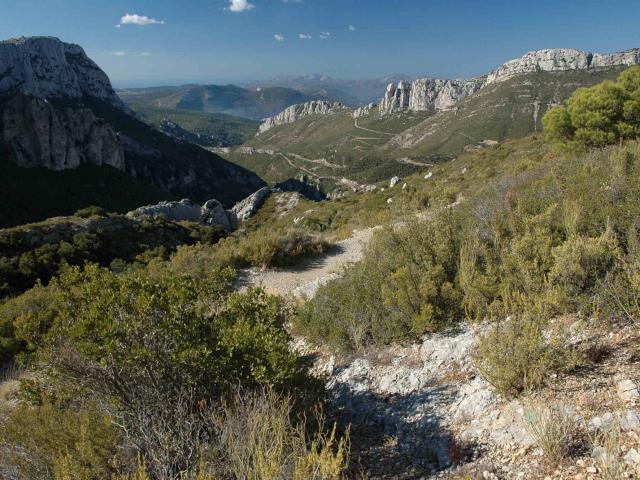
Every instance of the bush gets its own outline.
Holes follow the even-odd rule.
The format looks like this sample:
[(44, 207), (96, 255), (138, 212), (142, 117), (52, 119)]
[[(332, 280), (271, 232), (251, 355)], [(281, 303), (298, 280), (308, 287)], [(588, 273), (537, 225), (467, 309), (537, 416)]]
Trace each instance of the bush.
[(220, 242), (212, 251), (214, 261), (221, 266), (245, 267), (250, 266), (265, 268), (266, 267), (281, 267), (293, 265), (308, 257), (321, 256), (327, 249), (330, 244), (320, 237), (294, 230), (283, 232), (276, 231), (264, 232), (256, 232), (243, 237), (229, 237)]
[(30, 288), (39, 280), (45, 284), (53, 277), (58, 275), (66, 264), (81, 265), (85, 262), (94, 262), (107, 267), (114, 262), (122, 269), (122, 263), (128, 264), (133, 263), (144, 264), (157, 257), (165, 260), (180, 245), (192, 245), (198, 242), (216, 242), (225, 234), (219, 228), (189, 223), (179, 224), (158, 219), (139, 221), (118, 214), (105, 217), (94, 216), (83, 222), (72, 219), (50, 221), (0, 231), (0, 298), (23, 292)]
[(481, 340), (475, 361), (481, 376), (499, 392), (507, 397), (514, 397), (524, 391), (538, 388), (542, 385), (549, 374), (568, 368), (571, 364), (571, 352), (546, 340), (540, 320), (529, 312), (523, 312), (522, 315), (510, 317), (503, 321), (497, 322)]
[[(314, 383), (308, 380), (289, 347), (289, 336), (283, 327), (286, 311), (281, 300), (254, 289), (235, 294), (231, 289), (232, 271), (212, 271), (208, 278), (198, 279), (170, 272), (151, 278), (143, 272), (134, 271), (119, 275), (90, 264), (84, 270), (71, 266), (53, 284), (60, 292), (61, 300), (51, 326), (45, 334), (25, 328), (25, 335), (38, 340), (36, 357), (39, 374), (25, 392), (35, 402), (51, 397), (66, 402), (94, 398), (106, 405), (126, 431), (129, 439), (148, 461), (151, 475), (168, 478), (197, 464), (200, 444), (212, 435), (201, 419), (203, 405), (215, 407), (231, 386), (238, 385), (248, 388), (266, 385), (285, 390), (301, 387), (311, 390)], [(39, 322), (25, 322), (38, 330)]]
[(41, 479), (60, 478), (54, 472), (64, 468), (73, 469), (74, 474), (71, 478), (83, 480), (99, 480), (111, 477), (125, 461), (122, 449), (118, 447), (122, 440), (122, 436), (110, 417), (103, 412), (97, 404), (85, 404), (81, 410), (73, 408), (61, 408), (45, 401), (42, 405), (34, 406), (23, 404), (14, 409), (0, 425), (0, 475), (8, 473), (12, 469), (18, 474), (18, 478), (37, 478)]
[(584, 294), (593, 292), (599, 279), (604, 278), (613, 267), (618, 253), (618, 244), (609, 231), (598, 238), (573, 237), (553, 249), (553, 267), (550, 272), (550, 280), (552, 284), (560, 288), (563, 294), (574, 299)]
[(234, 397), (234, 403), (224, 407), (216, 420), (221, 441), (219, 464), (221, 468), (213, 478), (226, 478), (268, 480), (336, 480), (341, 478), (348, 465), (349, 449), (349, 435), (337, 439), (335, 426), (329, 431), (324, 430), (324, 417), (317, 411), (315, 417), (317, 422), (315, 434), (308, 435), (306, 422), (296, 424), (293, 420), (291, 399), (277, 394), (270, 390), (251, 393), (247, 395)]
[(96, 206), (90, 206), (78, 210), (72, 215), (80, 218), (89, 218), (93, 216), (98, 216), (102, 217), (107, 216), (107, 212), (102, 207)]
[(556, 107), (543, 116), (543, 126), (549, 140), (564, 147), (584, 149), (591, 147), (600, 147), (624, 140), (638, 138), (640, 134), (640, 67), (632, 67), (621, 74), (616, 82), (606, 81), (592, 87), (577, 89), (568, 100), (567, 107)]

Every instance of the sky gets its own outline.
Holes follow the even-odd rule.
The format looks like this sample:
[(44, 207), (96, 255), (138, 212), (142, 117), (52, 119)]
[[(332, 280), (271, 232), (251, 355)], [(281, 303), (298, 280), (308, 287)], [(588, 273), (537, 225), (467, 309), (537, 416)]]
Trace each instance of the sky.
[(486, 73), (506, 61), (532, 50), (565, 47), (607, 53), (640, 46), (640, 1), (636, 0), (557, 0), (551, 1), (457, 0), (0, 0), (0, 38), (5, 39), (19, 36), (48, 35), (82, 45), (90, 56), (104, 69), (117, 87), (197, 83), (228, 83), (266, 79), (274, 76), (320, 73), (339, 78), (375, 78), (394, 73), (452, 78), (469, 77)]

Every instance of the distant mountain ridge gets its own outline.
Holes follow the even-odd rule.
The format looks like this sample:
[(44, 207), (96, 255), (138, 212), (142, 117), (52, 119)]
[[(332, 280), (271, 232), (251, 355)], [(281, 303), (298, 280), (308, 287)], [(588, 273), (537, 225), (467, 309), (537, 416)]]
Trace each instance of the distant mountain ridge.
[(280, 86), (297, 90), (316, 100), (322, 100), (334, 102), (339, 102), (351, 107), (362, 106), (375, 101), (379, 98), (380, 92), (389, 83), (396, 83), (402, 80), (411, 80), (415, 77), (402, 74), (392, 74), (372, 79), (339, 79), (323, 74), (314, 74), (310, 75), (287, 75), (277, 76), (267, 80), (250, 82), (242, 85), (251, 88)]
[(312, 100), (313, 98), (297, 90), (283, 87), (265, 87), (245, 88), (234, 85), (186, 85), (174, 87), (160, 87), (118, 90), (119, 95), (125, 103), (143, 105), (150, 107), (170, 109), (178, 109), (212, 113), (221, 113), (250, 119), (259, 120), (275, 115), (291, 105)]

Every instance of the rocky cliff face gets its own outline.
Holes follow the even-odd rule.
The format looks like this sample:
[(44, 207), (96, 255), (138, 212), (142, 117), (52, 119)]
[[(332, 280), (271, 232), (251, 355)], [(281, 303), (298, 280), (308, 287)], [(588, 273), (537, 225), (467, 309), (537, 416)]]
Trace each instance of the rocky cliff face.
[(55, 108), (50, 102), (41, 98), (21, 94), (12, 96), (6, 103), (0, 105), (0, 139), (8, 148), (13, 162), (23, 167), (42, 166), (52, 170), (74, 169), (83, 163), (99, 165), (109, 165), (120, 170), (125, 170), (125, 161), (124, 150), (114, 129), (108, 124), (97, 118), (90, 109)]
[(291, 123), (303, 117), (317, 114), (324, 115), (331, 114), (335, 112), (346, 108), (341, 102), (316, 101), (312, 101), (304, 103), (292, 105), (273, 117), (265, 119), (259, 128), (258, 135), (265, 132), (270, 129), (280, 125)]
[(640, 64), (640, 48), (612, 54), (602, 54), (570, 49), (547, 49), (526, 53), (523, 57), (506, 62), (495, 70), (485, 76), (469, 79), (452, 80), (428, 78), (418, 79), (410, 83), (402, 81), (396, 85), (390, 83), (379, 105), (380, 114), (386, 114), (407, 110), (418, 111), (440, 111), (449, 109), (462, 99), (493, 83), (505, 81), (517, 75), (545, 71), (581, 70), (635, 65)]
[(119, 108), (124, 108), (123, 104), (113, 89), (107, 75), (88, 57), (80, 46), (63, 42), (56, 38), (48, 37), (30, 37), (13, 39), (0, 42), (0, 94), (25, 93), (44, 98), (60, 97), (69, 98), (91, 97), (99, 99)]
[(538, 71), (555, 71), (578, 70), (619, 66), (628, 66), (640, 64), (640, 49), (633, 49), (611, 54), (602, 54), (570, 49), (547, 49), (525, 53), (523, 57), (506, 62), (487, 76), (485, 83), (487, 85), (495, 82), (504, 81), (516, 75), (527, 73), (534, 73)]
[(444, 110), (451, 108), (458, 101), (474, 93), (482, 87), (485, 79), (452, 80), (429, 78), (422, 78), (410, 83), (400, 82), (396, 88), (392, 83), (388, 85), (385, 95), (380, 103), (380, 113), (393, 113), (398, 111), (407, 110), (417, 111)]

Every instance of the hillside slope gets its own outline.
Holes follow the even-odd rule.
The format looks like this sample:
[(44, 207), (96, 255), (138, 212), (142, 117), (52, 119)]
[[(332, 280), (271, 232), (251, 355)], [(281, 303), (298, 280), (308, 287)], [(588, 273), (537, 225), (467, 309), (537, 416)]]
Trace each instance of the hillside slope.
[(493, 83), (458, 103), (448, 111), (402, 111), (381, 116), (376, 106), (357, 119), (347, 110), (329, 115), (313, 115), (302, 118), (292, 123), (278, 126), (258, 135), (243, 147), (234, 149), (227, 158), (262, 175), (267, 181), (274, 181), (296, 173), (308, 175), (323, 181), (328, 185), (334, 185), (343, 177), (360, 182), (374, 182), (424, 169), (435, 163), (452, 158), (467, 150), (480, 149), (495, 142), (522, 137), (541, 130), (541, 118), (550, 107), (563, 103), (576, 88), (595, 84), (616, 77), (624, 67), (614, 67), (602, 69), (543, 72), (517, 75), (507, 80)]

